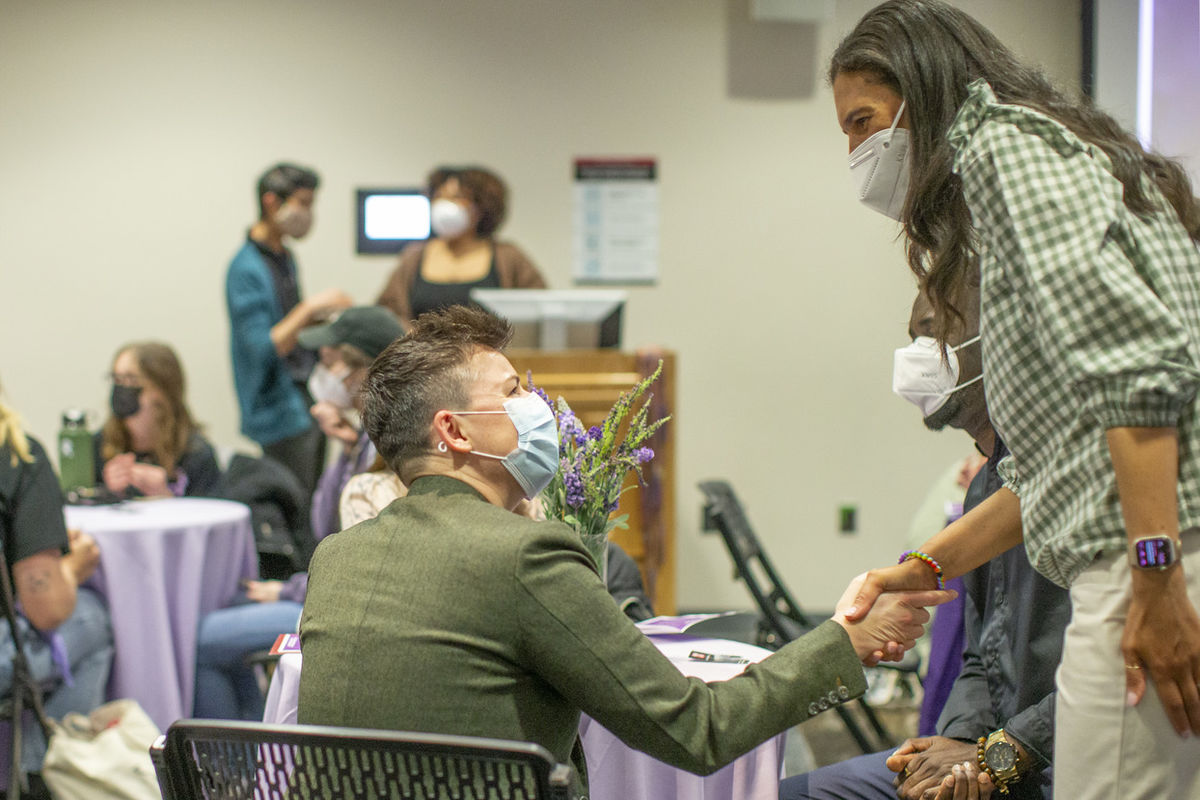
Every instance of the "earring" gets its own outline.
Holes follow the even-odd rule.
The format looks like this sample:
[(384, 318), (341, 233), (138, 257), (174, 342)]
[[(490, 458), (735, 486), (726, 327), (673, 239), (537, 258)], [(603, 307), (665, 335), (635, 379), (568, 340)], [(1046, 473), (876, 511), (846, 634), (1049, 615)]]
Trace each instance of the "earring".
[(447, 452), (447, 447), (446, 442), (442, 441), (438, 443), (437, 448), (438, 451), (443, 453)]

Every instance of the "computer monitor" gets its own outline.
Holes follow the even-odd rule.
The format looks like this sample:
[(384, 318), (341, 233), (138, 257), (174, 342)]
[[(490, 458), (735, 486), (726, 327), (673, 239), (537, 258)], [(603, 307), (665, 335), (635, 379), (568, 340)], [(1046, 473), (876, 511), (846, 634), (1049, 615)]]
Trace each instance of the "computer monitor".
[(426, 240), (430, 234), (430, 203), (422, 188), (393, 188), (389, 189), (357, 189), (357, 253), (362, 254), (395, 254), (411, 242)]
[(535, 346), (544, 350), (560, 350), (574, 348), (618, 348), (621, 344), (622, 311), (628, 294), (622, 290), (588, 289), (557, 290), (545, 289), (477, 289), (471, 290), (471, 298), (485, 308), (513, 323), (515, 329), (514, 346)]

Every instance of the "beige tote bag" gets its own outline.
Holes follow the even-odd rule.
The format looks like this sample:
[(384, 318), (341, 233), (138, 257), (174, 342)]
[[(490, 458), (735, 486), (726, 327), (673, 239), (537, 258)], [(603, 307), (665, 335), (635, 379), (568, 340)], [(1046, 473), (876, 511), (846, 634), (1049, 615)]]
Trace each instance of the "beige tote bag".
[(162, 800), (149, 752), (150, 747), (161, 732), (134, 699), (121, 699), (102, 705), (86, 715), (70, 712), (59, 722), (51, 722), (52, 731), (42, 769), (42, 777), (53, 795), (61, 800)]

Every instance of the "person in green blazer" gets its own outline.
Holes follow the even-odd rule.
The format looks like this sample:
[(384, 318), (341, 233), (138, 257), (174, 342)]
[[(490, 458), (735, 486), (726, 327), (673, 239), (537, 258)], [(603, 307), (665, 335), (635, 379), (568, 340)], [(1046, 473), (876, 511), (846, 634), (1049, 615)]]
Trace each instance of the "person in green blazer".
[(308, 592), (300, 627), (304, 663), (299, 692), (298, 719), (301, 723), (460, 734), (536, 742), (586, 775), (576, 736), (582, 710), (630, 746), (698, 775), (713, 772), (764, 741), (826, 709), (858, 697), (866, 690), (862, 663), (897, 657), (921, 635), (929, 607), (954, 596), (936, 591), (886, 596), (861, 623), (849, 624), (841, 613), (729, 681), (710, 684), (683, 676), (616, 606), (574, 530), (559, 522), (536, 521), (510, 512), (522, 499), (536, 496), (559, 467), (554, 415), (539, 397), (527, 391), (501, 350), (512, 335), (508, 323), (477, 309), (455, 307), (418, 317), (408, 335), (390, 345), (371, 366), (363, 391), (365, 425), (378, 451), (410, 489), (375, 517), (321, 542), (311, 562)]

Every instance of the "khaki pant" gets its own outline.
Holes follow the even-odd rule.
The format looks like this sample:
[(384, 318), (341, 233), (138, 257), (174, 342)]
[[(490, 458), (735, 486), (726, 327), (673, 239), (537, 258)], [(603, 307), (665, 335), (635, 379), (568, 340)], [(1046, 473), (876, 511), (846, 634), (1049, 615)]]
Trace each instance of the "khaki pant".
[[(1073, 617), (1065, 635), (1063, 658), (1057, 674), (1056, 733), (1054, 767), (1054, 797), (1070, 800), (1200, 800), (1200, 737), (1180, 738), (1169, 724), (1151, 680), (1143, 700), (1134, 708), (1125, 707), (1125, 669), (1120, 643), (1130, 598), (1130, 568), (1124, 552), (1104, 555), (1078, 577), (1070, 589)], [(1184, 568), (1193, 605), (1200, 609), (1200, 531), (1192, 529), (1182, 534)]]

